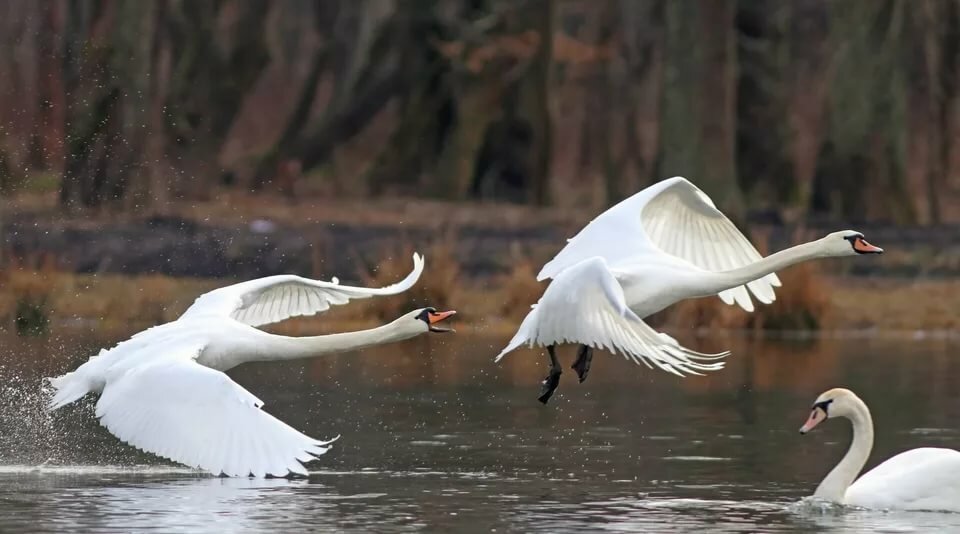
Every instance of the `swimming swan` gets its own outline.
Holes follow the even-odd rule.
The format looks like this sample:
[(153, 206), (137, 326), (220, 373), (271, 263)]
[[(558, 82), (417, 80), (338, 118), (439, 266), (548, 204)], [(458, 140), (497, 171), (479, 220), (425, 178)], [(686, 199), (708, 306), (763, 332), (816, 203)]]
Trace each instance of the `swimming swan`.
[(854, 480), (867, 461), (873, 445), (874, 431), (871, 415), (865, 403), (848, 389), (836, 388), (825, 392), (816, 399), (809, 417), (799, 432), (804, 435), (826, 418), (844, 417), (852, 421), (853, 437), (851, 445), (845, 456), (817, 487), (814, 497), (842, 504), (878, 509), (945, 511), (960, 512), (960, 451), (942, 448), (917, 448), (896, 455)]
[(49, 405), (52, 411), (91, 393), (101, 393), (94, 410), (102, 425), (120, 439), (139, 448), (189, 466), (231, 476), (307, 474), (302, 464), (326, 452), (331, 442), (312, 439), (261, 410), (263, 402), (229, 378), (224, 371), (246, 362), (289, 360), (317, 356), (399, 341), (428, 332), (446, 332), (438, 323), (456, 312), (425, 308), (408, 313), (388, 324), (368, 330), (309, 337), (291, 337), (267, 333), (255, 327), (297, 316), (313, 315), (355, 299), (398, 294), (408, 289), (419, 279), (424, 267), (421, 255), (413, 254), (414, 270), (401, 282), (382, 288), (353, 287), (290, 275), (271, 276), (216, 289), (199, 297), (183, 315), (174, 321), (142, 331), (108, 350), (103, 350), (74, 371), (48, 381), (57, 389)]
[(495, 360), (522, 345), (547, 346), (551, 372), (544, 381), (539, 401), (546, 403), (559, 383), (561, 369), (553, 348), (560, 343), (581, 344), (574, 367), (582, 383), (589, 371), (593, 347), (622, 352), (628, 359), (681, 376), (720, 369), (724, 363), (716, 361), (730, 353), (704, 354), (682, 347), (671, 337), (648, 326), (642, 319), (681, 300), (716, 295), (729, 305), (735, 303), (750, 313), (754, 309), (750, 294), (765, 304), (775, 300), (774, 287), (781, 286), (775, 272), (797, 263), (815, 258), (882, 253), (882, 249), (866, 242), (862, 233), (848, 230), (832, 233), (821, 239), (798, 245), (763, 258), (746, 238), (719, 210), (706, 194), (681, 176), (656, 183), (610, 208), (584, 227), (538, 274), (537, 280), (554, 279), (523, 321), (516, 334)]

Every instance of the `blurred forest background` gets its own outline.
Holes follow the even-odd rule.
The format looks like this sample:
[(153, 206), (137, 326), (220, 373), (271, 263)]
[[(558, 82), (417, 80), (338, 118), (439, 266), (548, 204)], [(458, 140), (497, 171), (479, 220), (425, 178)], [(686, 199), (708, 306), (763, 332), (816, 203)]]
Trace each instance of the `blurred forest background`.
[(546, 206), (602, 208), (658, 179), (680, 174), (690, 177), (736, 219), (757, 211), (791, 223), (813, 216), (910, 224), (960, 221), (960, 2), (953, 0), (510, 0), (190, 1), (84, 0), (56, 1), (10, 0), (0, 3), (0, 190), (5, 195), (48, 193), (67, 212), (161, 210), (172, 202), (209, 198), (229, 189), (302, 197), (423, 197), (456, 201), (491, 200)]
[(113, 319), (124, 325), (171, 320), (199, 293), (224, 281), (288, 272), (370, 285), (390, 284), (408, 272), (412, 250), (426, 253), (429, 274), (406, 296), (379, 307), (350, 307), (363, 319), (388, 320), (413, 304), (457, 307), (463, 322), (512, 328), (544, 289), (533, 276), (560, 244), (600, 210), (658, 180), (683, 174), (700, 186), (767, 252), (844, 227), (857, 228), (888, 251), (881, 257), (808, 264), (786, 271), (776, 303), (748, 316), (709, 298), (685, 303), (659, 322), (691, 327), (787, 329), (956, 329), (960, 317), (960, 0), (208, 0), (7, 0), (0, 5), (0, 330), (8, 317), (20, 332), (45, 331), (47, 325)]

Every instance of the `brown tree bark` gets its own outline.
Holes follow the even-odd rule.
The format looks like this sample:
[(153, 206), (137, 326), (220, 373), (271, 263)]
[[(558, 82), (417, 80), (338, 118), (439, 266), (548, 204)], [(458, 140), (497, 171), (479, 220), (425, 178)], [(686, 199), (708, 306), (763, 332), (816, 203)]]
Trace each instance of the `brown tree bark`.
[(907, 70), (910, 74), (907, 88), (908, 96), (908, 129), (906, 179), (916, 223), (933, 224), (940, 221), (939, 195), (944, 183), (944, 119), (947, 114), (944, 106), (943, 83), (941, 73), (945, 19), (941, 17), (944, 3), (934, 0), (917, 0), (906, 12), (908, 20), (908, 39)]
[(401, 58), (394, 46), (396, 37), (409, 27), (404, 25), (410, 19), (404, 19), (389, 2), (378, 2), (375, 9), (365, 9), (366, 3), (360, 2), (356, 4), (343, 4), (342, 8), (349, 7), (350, 11), (340, 13), (331, 45), (331, 60), (335, 87), (334, 94), (321, 117), (311, 125), (304, 125), (298, 134), (277, 147), (278, 160), (293, 158), (301, 161), (303, 170), (309, 170), (327, 161), (336, 147), (359, 133), (384, 107), (396, 94), (404, 79), (400, 70)]
[(532, 173), (531, 202), (538, 205), (549, 205), (551, 196), (550, 185), (550, 165), (552, 142), (552, 124), (550, 106), (551, 93), (550, 89), (553, 52), (553, 44), (555, 9), (555, 0), (542, 0), (538, 4), (540, 15), (536, 20), (536, 30), (540, 37), (538, 50), (532, 61), (530, 76), (526, 78), (527, 82), (528, 105), (530, 110), (529, 122), (532, 128)]
[(735, 0), (714, 0), (707, 2), (665, 2), (666, 47), (665, 78), (661, 127), (660, 177), (685, 176), (703, 189), (724, 212), (733, 219), (742, 219), (744, 206), (737, 178), (736, 145), (737, 59), (735, 41), (734, 13)]
[(712, 0), (698, 3), (699, 16), (697, 23), (702, 41), (700, 50), (701, 54), (700, 74), (698, 78), (700, 106), (700, 146), (703, 153), (703, 163), (700, 167), (700, 174), (696, 179), (719, 206), (729, 215), (739, 218), (745, 213), (743, 199), (737, 184), (736, 147), (736, 87), (737, 64), (734, 21), (736, 8), (736, 0)]
[(828, 91), (833, 78), (835, 67), (831, 46), (827, 0), (796, 0), (784, 6), (791, 11), (789, 39), (791, 80), (788, 87), (787, 118), (790, 130), (789, 149), (793, 172), (794, 190), (793, 201), (795, 216), (803, 219), (811, 205), (814, 179), (824, 135)]
[(608, 187), (608, 204), (629, 196), (655, 180), (656, 163), (660, 148), (661, 101), (664, 82), (664, 0), (620, 0), (617, 13), (619, 17), (620, 56), (625, 64), (624, 87), (613, 87), (619, 95), (610, 95), (609, 101), (615, 98), (626, 99), (626, 119), (623, 130), (618, 137), (624, 141), (611, 145), (617, 151), (609, 155), (616, 173), (616, 183)]

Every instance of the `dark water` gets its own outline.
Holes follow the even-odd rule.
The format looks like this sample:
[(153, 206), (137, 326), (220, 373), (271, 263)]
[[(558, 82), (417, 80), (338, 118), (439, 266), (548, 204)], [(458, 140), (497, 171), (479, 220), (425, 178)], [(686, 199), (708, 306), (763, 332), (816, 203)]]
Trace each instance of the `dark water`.
[[(115, 335), (97, 341), (86, 337), (35, 340), (3, 339), (0, 421), (0, 531), (153, 531), (164, 532), (367, 531), (548, 532), (579, 531), (671, 532), (704, 529), (708, 532), (960, 532), (960, 514), (902, 513), (840, 509), (801, 502), (845, 451), (850, 431), (845, 421), (830, 421), (803, 438), (797, 432), (813, 399), (827, 387), (851, 387), (871, 406), (877, 428), (877, 443), (867, 468), (902, 450), (922, 446), (960, 447), (960, 362), (949, 342), (884, 339), (823, 340), (814, 342), (751, 342), (736, 338), (685, 342), (700, 349), (734, 348), (728, 368), (710, 377), (679, 379), (632, 365), (620, 358), (598, 353), (589, 380), (579, 385), (572, 371), (564, 373), (559, 391), (547, 407), (537, 403), (538, 383), (546, 368), (537, 352), (517, 352), (498, 366), (490, 361), (504, 340), (457, 336), (429, 336), (394, 346), (300, 363), (250, 365), (230, 371), (232, 376), (266, 402), (265, 409), (315, 438), (343, 435), (332, 451), (311, 465), (310, 479), (216, 479), (164, 462), (122, 444), (95, 423), (90, 401), (51, 415), (44, 414), (36, 378), (69, 368)], [(565, 348), (561, 358), (569, 365), (573, 349)]]

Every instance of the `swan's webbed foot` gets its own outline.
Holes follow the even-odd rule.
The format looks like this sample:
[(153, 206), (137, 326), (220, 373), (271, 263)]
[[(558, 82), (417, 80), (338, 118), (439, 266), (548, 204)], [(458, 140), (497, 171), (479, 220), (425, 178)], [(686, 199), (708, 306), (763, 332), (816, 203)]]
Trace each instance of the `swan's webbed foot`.
[(586, 378), (589, 372), (593, 356), (593, 348), (587, 345), (581, 345), (578, 350), (577, 357), (571, 368), (575, 370), (579, 378), (579, 382), (582, 383)]
[(554, 350), (554, 345), (549, 345), (547, 349), (550, 360), (550, 371), (547, 377), (541, 383), (541, 392), (538, 399), (541, 403), (546, 404), (549, 400), (558, 386), (562, 372), (561, 366), (557, 360)]

